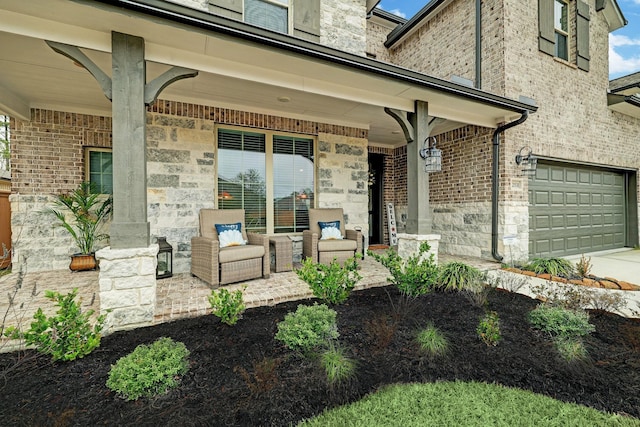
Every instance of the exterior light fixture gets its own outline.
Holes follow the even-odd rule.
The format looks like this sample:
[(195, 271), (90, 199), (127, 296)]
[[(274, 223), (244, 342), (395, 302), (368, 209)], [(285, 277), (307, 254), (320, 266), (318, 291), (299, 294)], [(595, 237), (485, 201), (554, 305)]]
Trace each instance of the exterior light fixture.
[(531, 148), (527, 146), (521, 148), (515, 158), (516, 164), (522, 167), (522, 174), (525, 176), (535, 176), (537, 165), (538, 158), (532, 154)]
[[(436, 142), (437, 142), (435, 137), (427, 137), (423, 143), (423, 147), (420, 151), (420, 155), (425, 161), (425, 172), (429, 173), (441, 171), (442, 165), (442, 151), (436, 148)], [(433, 144), (434, 145), (430, 146), (430, 142), (431, 138), (433, 140)]]
[(157, 242), (159, 247), (159, 251), (157, 257), (156, 279), (167, 278), (172, 277), (173, 257), (173, 249), (171, 245), (166, 241), (166, 237), (158, 237)]

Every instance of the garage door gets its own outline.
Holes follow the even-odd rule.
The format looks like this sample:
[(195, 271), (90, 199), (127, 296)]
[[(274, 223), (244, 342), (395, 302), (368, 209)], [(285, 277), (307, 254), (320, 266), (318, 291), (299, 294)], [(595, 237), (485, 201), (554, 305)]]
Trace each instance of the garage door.
[(563, 256), (624, 247), (625, 242), (625, 195), (624, 174), (616, 171), (557, 163), (539, 163), (535, 177), (529, 181), (529, 249), (530, 257)]

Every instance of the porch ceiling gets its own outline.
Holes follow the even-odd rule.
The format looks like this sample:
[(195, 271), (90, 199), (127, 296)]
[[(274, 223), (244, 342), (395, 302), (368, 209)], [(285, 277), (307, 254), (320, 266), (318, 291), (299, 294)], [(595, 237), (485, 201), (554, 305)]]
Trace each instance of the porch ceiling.
[[(430, 115), (444, 118), (436, 132), (458, 127), (463, 123), (494, 127), (499, 123), (517, 117), (524, 105), (502, 98), (494, 102), (481, 102), (482, 91), (474, 98), (429, 87), (408, 73), (401, 79), (390, 78), (375, 67), (353, 67), (318, 56), (314, 57), (275, 47), (268, 48), (246, 40), (182, 22), (171, 21), (99, 3), (62, 0), (36, 0), (22, 1), (0, 0), (0, 42), (4, 49), (0, 63), (0, 112), (24, 118), (28, 117), (30, 107), (105, 115), (111, 115), (111, 103), (102, 93), (98, 84), (86, 70), (50, 49), (43, 41), (48, 40), (79, 46), (106, 74), (111, 75), (111, 30), (145, 38), (148, 81), (174, 65), (199, 70), (197, 78), (181, 80), (167, 87), (159, 96), (164, 99), (218, 106), (365, 128), (369, 129), (370, 143), (398, 146), (404, 142), (399, 125), (383, 111), (385, 107), (413, 112), (415, 100), (428, 101)], [(443, 82), (447, 88), (456, 86), (448, 82)], [(462, 92), (469, 91), (460, 85)], [(283, 97), (290, 101), (280, 102)]]

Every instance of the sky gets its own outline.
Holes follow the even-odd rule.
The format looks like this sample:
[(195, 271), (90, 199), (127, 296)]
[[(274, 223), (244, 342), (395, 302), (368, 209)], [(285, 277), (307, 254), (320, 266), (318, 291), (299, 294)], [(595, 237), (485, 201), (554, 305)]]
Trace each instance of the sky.
[[(623, 14), (628, 22), (626, 26), (609, 34), (609, 78), (613, 79), (640, 71), (640, 0), (617, 0), (618, 4), (622, 10)], [(429, 0), (382, 0), (378, 7), (407, 19), (411, 18), (416, 13), (427, 4)]]

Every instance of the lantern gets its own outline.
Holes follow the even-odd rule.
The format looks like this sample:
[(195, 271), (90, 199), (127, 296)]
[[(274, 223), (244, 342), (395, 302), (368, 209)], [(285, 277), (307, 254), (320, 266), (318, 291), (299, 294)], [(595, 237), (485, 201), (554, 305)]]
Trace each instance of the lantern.
[(166, 237), (158, 237), (158, 242), (159, 249), (157, 257), (156, 279), (167, 278), (172, 277), (173, 259), (173, 249), (171, 245), (166, 241)]

